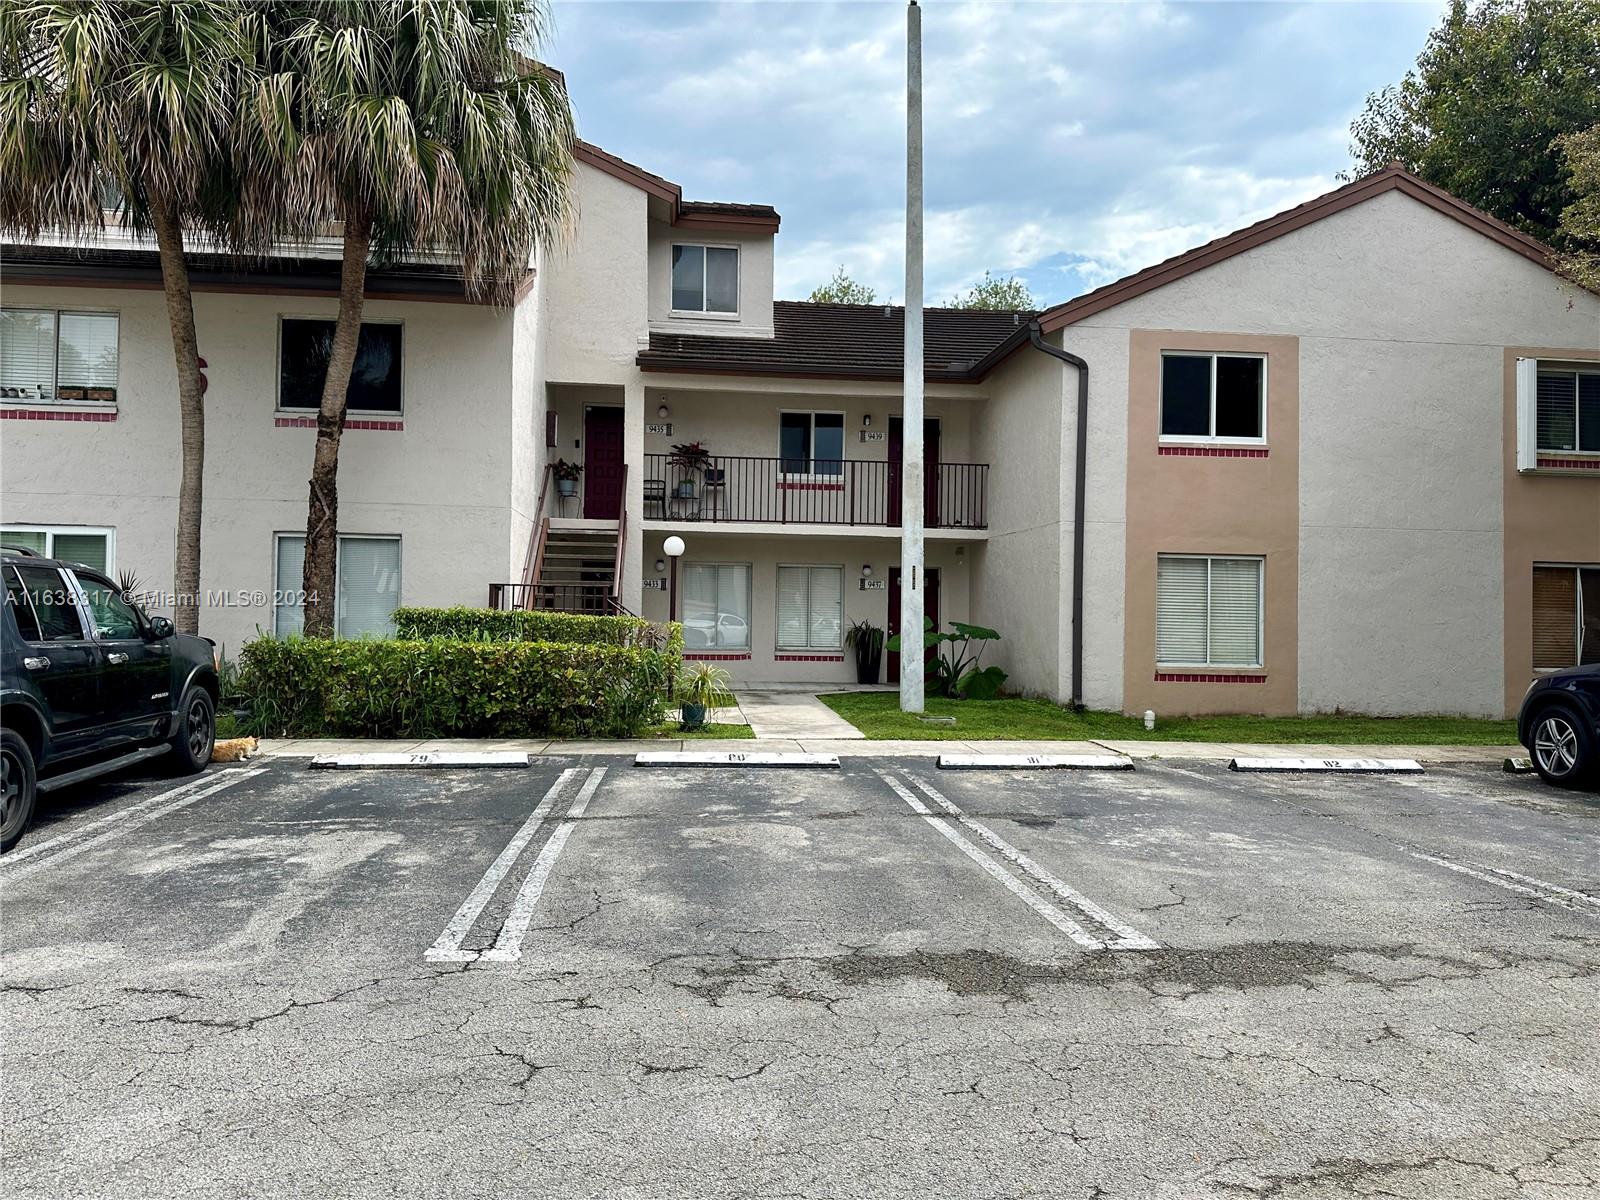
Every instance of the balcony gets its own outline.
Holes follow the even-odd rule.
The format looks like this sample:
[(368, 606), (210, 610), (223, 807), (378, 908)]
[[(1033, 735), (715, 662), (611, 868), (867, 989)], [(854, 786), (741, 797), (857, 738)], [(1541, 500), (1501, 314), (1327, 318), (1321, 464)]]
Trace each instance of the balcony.
[[(818, 460), (803, 462), (772, 457), (712, 456), (702, 462), (687, 465), (670, 454), (645, 455), (644, 520), (897, 527), (901, 524), (901, 463), (887, 460)], [(988, 464), (928, 463), (924, 489), (926, 528), (987, 528), (986, 501)]]

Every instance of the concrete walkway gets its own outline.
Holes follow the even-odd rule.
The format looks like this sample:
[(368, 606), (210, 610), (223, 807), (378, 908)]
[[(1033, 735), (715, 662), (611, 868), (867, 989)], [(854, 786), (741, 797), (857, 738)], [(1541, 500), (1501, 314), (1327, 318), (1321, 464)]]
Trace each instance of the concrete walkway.
[(809, 739), (848, 740), (864, 739), (864, 734), (808, 691), (771, 690), (753, 689), (746, 686), (737, 688), (739, 706), (757, 740), (780, 739), (804, 740)]
[[(1161, 759), (1226, 761), (1234, 757), (1407, 758), (1427, 763), (1498, 763), (1506, 757), (1525, 757), (1527, 752), (1521, 746), (1481, 746), (1270, 744), (1235, 744), (1192, 742), (995, 741), (991, 740), (867, 741), (857, 731), (852, 737), (835, 738), (813, 735), (773, 738), (760, 745), (762, 751), (803, 751), (853, 757), (878, 756), (935, 757), (944, 753), (1077, 754), (1122, 753), (1138, 759)], [(515, 750), (537, 755), (622, 754), (644, 750), (752, 751), (751, 740), (663, 739), (556, 741), (545, 739), (440, 739), (436, 740), (264, 739), (261, 744), (262, 755), (291, 757), (354, 752), (420, 752), (438, 750)]]

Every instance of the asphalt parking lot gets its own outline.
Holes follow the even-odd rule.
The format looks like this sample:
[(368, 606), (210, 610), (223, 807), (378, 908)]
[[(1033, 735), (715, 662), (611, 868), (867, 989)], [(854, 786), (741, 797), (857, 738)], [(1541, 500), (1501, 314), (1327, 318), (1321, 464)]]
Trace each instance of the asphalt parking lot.
[(1150, 762), (1128, 773), (939, 772), (929, 760), (847, 759), (841, 771), (649, 770), (599, 755), (501, 771), (317, 772), (286, 758), (213, 769), (194, 781), (144, 779), (83, 787), (47, 802), (30, 837), (1, 861), (6, 1193), (11, 1196), (1108, 1197), (1595, 1197), (1600, 1184), (1600, 796), (1567, 794), (1487, 768), (1436, 768), (1421, 776), (1243, 777), (1218, 766)]

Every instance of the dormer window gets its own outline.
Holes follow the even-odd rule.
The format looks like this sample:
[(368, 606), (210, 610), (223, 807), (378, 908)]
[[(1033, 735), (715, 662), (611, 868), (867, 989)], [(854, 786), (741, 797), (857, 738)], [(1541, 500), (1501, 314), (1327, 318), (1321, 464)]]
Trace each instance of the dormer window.
[(737, 247), (681, 244), (673, 244), (672, 251), (671, 306), (675, 314), (736, 314), (738, 310), (739, 252)]

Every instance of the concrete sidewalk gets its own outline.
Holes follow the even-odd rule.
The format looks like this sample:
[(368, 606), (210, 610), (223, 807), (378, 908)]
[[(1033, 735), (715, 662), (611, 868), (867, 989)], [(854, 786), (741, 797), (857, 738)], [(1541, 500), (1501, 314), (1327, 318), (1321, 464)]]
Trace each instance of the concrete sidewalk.
[[(1153, 741), (1003, 741), (987, 740), (867, 741), (858, 733), (851, 737), (808, 736), (764, 739), (758, 744), (762, 752), (812, 752), (854, 757), (935, 757), (944, 753), (1080, 754), (1122, 753), (1137, 759), (1224, 761), (1237, 757), (1340, 758), (1408, 758), (1427, 763), (1497, 763), (1507, 757), (1526, 757), (1526, 749), (1515, 745), (1485, 746), (1272, 744)], [(642, 750), (750, 751), (755, 748), (750, 740), (661, 738), (576, 741), (540, 739), (438, 739), (434, 740), (292, 739), (263, 739), (260, 749), (263, 755), (292, 757), (355, 752), (419, 752), (449, 750), (515, 750), (537, 755), (630, 754)]]

